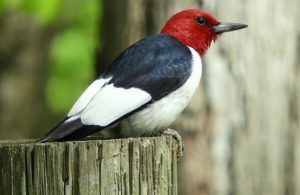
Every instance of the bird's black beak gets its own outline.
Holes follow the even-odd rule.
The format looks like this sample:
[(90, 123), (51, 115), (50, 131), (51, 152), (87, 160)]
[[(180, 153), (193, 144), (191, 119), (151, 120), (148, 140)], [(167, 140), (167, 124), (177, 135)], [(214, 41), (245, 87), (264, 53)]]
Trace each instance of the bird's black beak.
[(241, 29), (248, 27), (249, 26), (245, 24), (233, 23), (223, 23), (221, 22), (217, 25), (212, 27), (213, 31), (216, 33), (221, 33), (226, 32), (233, 31)]

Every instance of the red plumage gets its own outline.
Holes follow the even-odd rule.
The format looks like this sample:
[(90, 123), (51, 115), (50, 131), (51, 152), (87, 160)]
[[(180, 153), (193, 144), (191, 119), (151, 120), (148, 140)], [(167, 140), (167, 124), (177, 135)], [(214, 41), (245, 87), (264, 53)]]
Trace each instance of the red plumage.
[[(202, 57), (210, 45), (212, 41), (216, 40), (219, 34), (214, 32), (211, 27), (219, 24), (219, 22), (211, 15), (207, 12), (202, 10), (193, 9), (190, 9), (179, 12), (174, 15), (168, 20), (164, 26), (161, 31), (162, 34), (167, 34), (175, 38), (180, 41), (186, 45), (191, 47), (195, 49)], [(201, 17), (205, 19), (207, 25), (198, 25), (196, 19), (197, 17)]]

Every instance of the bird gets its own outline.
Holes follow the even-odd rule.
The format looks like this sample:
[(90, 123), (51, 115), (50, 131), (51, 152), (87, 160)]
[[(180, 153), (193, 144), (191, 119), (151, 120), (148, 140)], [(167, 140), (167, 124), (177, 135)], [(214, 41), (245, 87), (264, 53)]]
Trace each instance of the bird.
[(36, 141), (40, 143), (58, 141), (78, 140), (104, 129), (112, 129), (115, 125), (120, 125), (121, 129), (115, 134), (116, 138), (140, 137), (156, 135), (168, 130), (168, 128), (189, 102), (199, 84), (202, 73), (202, 59), (212, 42), (216, 40), (222, 33), (246, 28), (247, 24), (235, 23), (228, 23), (220, 22), (207, 11), (198, 9), (188, 9), (179, 12), (170, 17), (162, 28), (159, 34), (148, 36), (136, 42), (123, 51), (99, 77), (91, 83), (78, 99), (63, 120), (50, 131)]

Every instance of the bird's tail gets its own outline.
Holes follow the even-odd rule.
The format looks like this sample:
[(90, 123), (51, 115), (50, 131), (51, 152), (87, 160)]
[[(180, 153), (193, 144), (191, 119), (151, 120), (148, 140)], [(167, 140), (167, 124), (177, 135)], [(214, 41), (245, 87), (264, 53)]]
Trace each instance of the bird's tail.
[(84, 125), (79, 118), (75, 120), (68, 121), (68, 118), (66, 118), (54, 128), (46, 134), (35, 141), (38, 143), (50, 142), (57, 141), (61, 141), (72, 140), (82, 138), (87, 136), (93, 133), (97, 130), (101, 129), (102, 128), (98, 126), (94, 126)]

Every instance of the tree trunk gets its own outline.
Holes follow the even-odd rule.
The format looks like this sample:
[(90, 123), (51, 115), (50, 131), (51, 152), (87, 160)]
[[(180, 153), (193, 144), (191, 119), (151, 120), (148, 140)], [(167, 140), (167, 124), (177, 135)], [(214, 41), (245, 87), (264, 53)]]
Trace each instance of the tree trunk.
[[(187, 194), (215, 194), (219, 195), (240, 194), (273, 195), (300, 194), (300, 170), (300, 102), (300, 62), (300, 37), (298, 21), (300, 16), (298, 9), (300, 5), (300, 0), (293, 0), (288, 2), (276, 1), (256, 1), (242, 2), (237, 0), (228, 2), (223, 0), (216, 3), (209, 1), (204, 1), (204, 7), (212, 12), (220, 21), (237, 22), (243, 22), (249, 25), (248, 29), (222, 35), (217, 42), (209, 50), (205, 57), (203, 77), (199, 90), (194, 97), (189, 108), (182, 114), (182, 120), (177, 120), (177, 126), (186, 131), (185, 141), (186, 145), (184, 172), (189, 175), (188, 180)], [(198, 182), (198, 188), (190, 185)], [(200, 180), (204, 180), (201, 186)]]
[(177, 195), (177, 162), (176, 141), (171, 137), (156, 137), (154, 138), (120, 139), (116, 140), (101, 140), (35, 144), (31, 143), (30, 141), (0, 142), (0, 194), (10, 195), (11, 194), (23, 194), (40, 195), (44, 194), (59, 195), (63, 194), (86, 195), (140, 194), (145, 195), (150, 194), (173, 195)]
[(0, 19), (0, 95), (0, 129), (1, 139), (13, 139), (33, 137), (40, 130), (46, 127), (44, 122), (48, 120), (48, 111), (45, 102), (45, 88), (47, 76), (47, 64), (50, 42), (51, 38), (49, 33), (32, 18), (25, 16), (18, 12), (11, 11), (2, 15)]
[[(207, 194), (227, 195), (232, 194), (256, 194), (260, 195), (300, 194), (300, 158), (300, 68), (300, 31), (298, 23), (300, 16), (298, 9), (300, 5), (300, 0), (292, 0), (288, 2), (276, 0), (263, 2), (256, 0), (247, 2), (235, 0), (231, 1), (219, 0), (221, 1), (204, 1), (204, 8), (214, 14), (220, 21), (237, 22), (243, 22), (249, 25), (247, 29), (222, 35), (216, 43), (212, 45), (208, 52), (204, 57), (203, 76), (200, 86), (190, 104), (172, 127), (180, 131), (185, 145), (185, 150), (179, 182), (182, 187), (182, 194), (196, 195)], [(144, 35), (152, 34), (159, 29), (167, 18), (177, 11), (187, 8), (197, 8), (195, 4), (184, 1), (151, 1), (152, 9), (145, 3), (149, 1), (132, 2), (128, 0), (125, 5), (118, 8), (124, 14), (117, 18), (107, 17), (105, 12), (113, 14), (116, 7), (108, 7), (104, 1), (104, 9), (102, 39), (102, 54), (99, 59), (108, 61), (99, 61), (98, 66), (102, 71), (120, 51)], [(139, 8), (129, 9), (132, 3)], [(153, 31), (147, 30), (148, 24)], [(112, 26), (106, 27), (107, 22)], [(116, 28), (123, 29), (118, 32)]]

